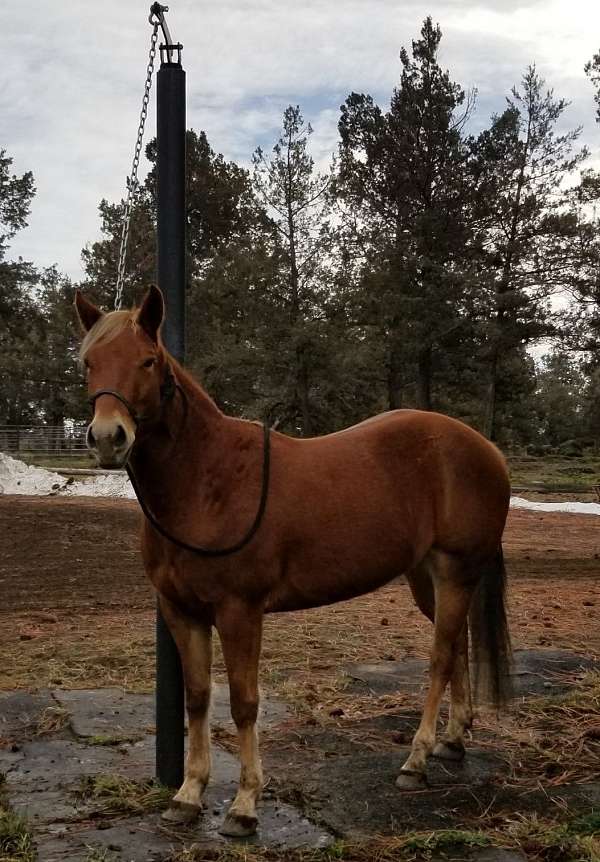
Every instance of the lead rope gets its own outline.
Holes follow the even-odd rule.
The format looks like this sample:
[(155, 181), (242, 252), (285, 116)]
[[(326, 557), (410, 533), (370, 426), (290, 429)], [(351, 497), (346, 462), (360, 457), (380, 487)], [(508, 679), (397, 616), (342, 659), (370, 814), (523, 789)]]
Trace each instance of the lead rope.
[(139, 189), (139, 182), (137, 177), (150, 95), (160, 20), (151, 14), (149, 21), (153, 26), (153, 31), (151, 37), (144, 92), (131, 171), (126, 180), (127, 194), (125, 205), (118, 264), (116, 290), (114, 308), (119, 311), (122, 307), (126, 257), (130, 226), (132, 207)]
[(193, 545), (174, 536), (165, 529), (149, 509), (142, 496), (134, 474), (129, 465), (126, 467), (129, 478), (143, 513), (152, 526), (157, 532), (176, 546), (201, 556), (210, 557), (220, 557), (230, 555), (239, 551), (249, 543), (259, 528), (266, 508), (269, 487), (270, 469), (270, 430), (266, 422), (263, 426), (263, 459), (261, 496), (257, 512), (254, 521), (245, 536), (236, 543), (228, 547), (216, 549)]

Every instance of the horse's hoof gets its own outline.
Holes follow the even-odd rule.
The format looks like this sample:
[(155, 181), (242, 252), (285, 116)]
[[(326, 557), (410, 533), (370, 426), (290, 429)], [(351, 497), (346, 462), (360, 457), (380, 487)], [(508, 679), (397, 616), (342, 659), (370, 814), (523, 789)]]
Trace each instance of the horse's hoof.
[(258, 820), (256, 816), (242, 815), (229, 812), (227, 815), (219, 831), (221, 835), (234, 838), (242, 838), (251, 836), (255, 834), (258, 826)]
[(161, 819), (172, 824), (186, 825), (195, 822), (198, 818), (202, 811), (202, 808), (189, 803), (173, 800), (168, 809), (161, 814)]
[(433, 752), (433, 756), (439, 759), (456, 762), (461, 762), (465, 756), (465, 746), (461, 743), (446, 741), (441, 741), (436, 744)]
[(424, 773), (414, 770), (408, 770), (402, 769), (396, 780), (396, 784), (397, 788), (403, 791), (414, 791), (426, 789), (428, 786), (426, 777)]

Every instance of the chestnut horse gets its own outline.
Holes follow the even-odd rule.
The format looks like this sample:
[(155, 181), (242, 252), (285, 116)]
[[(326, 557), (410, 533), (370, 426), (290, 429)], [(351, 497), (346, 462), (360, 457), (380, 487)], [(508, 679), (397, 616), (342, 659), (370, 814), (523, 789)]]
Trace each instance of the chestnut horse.
[[(151, 288), (139, 309), (104, 313), (78, 293), (75, 302), (85, 334), (81, 350), (94, 412), (86, 443), (104, 467), (127, 466), (145, 514), (141, 547), (145, 569), (158, 594), (161, 610), (177, 645), (183, 665), (189, 733), (184, 781), (166, 815), (173, 819), (190, 819), (200, 811), (210, 768), (211, 633), (214, 626), (220, 637), (229, 680), (231, 711), (238, 732), (241, 772), (238, 792), (226, 816), (222, 833), (237, 836), (251, 834), (257, 827), (256, 807), (263, 783), (257, 736), (258, 672), (263, 614), (309, 608), (348, 599), (374, 590), (404, 572), (418, 607), (435, 624), (429, 687), (420, 724), (396, 783), (401, 790), (422, 788), (428, 755), (457, 760), (464, 756), (463, 736), (472, 719), (468, 658), (468, 627), (476, 666), (487, 697), (498, 705), (509, 673), (510, 647), (505, 611), (501, 540), (509, 504), (509, 483), (504, 459), (490, 442), (460, 422), (436, 413), (405, 410), (387, 412), (340, 432), (314, 439), (294, 439), (252, 422), (226, 416), (162, 345), (163, 298), (158, 288)], [(450, 714), (445, 734), (436, 746), (436, 727), (440, 702), (449, 681), (451, 694)]]

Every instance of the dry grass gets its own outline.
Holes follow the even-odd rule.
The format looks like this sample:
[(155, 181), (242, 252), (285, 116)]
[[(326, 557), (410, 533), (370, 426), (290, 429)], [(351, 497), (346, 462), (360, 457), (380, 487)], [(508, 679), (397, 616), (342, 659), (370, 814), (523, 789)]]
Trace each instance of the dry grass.
[(32, 639), (21, 640), (22, 632), (29, 632), (29, 614), (7, 614), (0, 624), (0, 647), (4, 660), (0, 669), (0, 689), (9, 690), (40, 687), (74, 689), (118, 686), (131, 691), (152, 691), (154, 684), (154, 617), (151, 611), (135, 611), (120, 613), (105, 611), (91, 613), (64, 611), (58, 611), (59, 624), (39, 624)]
[(70, 718), (70, 714), (68, 710), (57, 705), (48, 707), (42, 712), (37, 721), (36, 736), (43, 736), (53, 734), (59, 732), (69, 725)]
[(10, 811), (3, 809), (0, 805), (0, 862), (34, 862), (37, 856), (32, 836), (24, 819)]
[(562, 822), (546, 820), (535, 815), (524, 816), (518, 814), (506, 819), (504, 829), (497, 835), (505, 844), (521, 851), (527, 859), (542, 862), (597, 862), (600, 858), (600, 814), (593, 811), (586, 815), (566, 820)]
[(161, 810), (167, 807), (172, 797), (172, 791), (154, 780), (137, 781), (118, 775), (103, 774), (83, 778), (76, 796), (91, 807), (91, 812), (88, 816), (94, 817), (136, 815)]
[(506, 819), (503, 828), (489, 831), (452, 829), (409, 833), (391, 837), (374, 836), (367, 841), (351, 842), (339, 841), (324, 849), (314, 850), (282, 850), (240, 845), (208, 849), (202, 845), (191, 846), (170, 856), (167, 862), (335, 862), (417, 862), (434, 859), (468, 859), (472, 850), (493, 846), (517, 851), (533, 862), (597, 862), (600, 858), (600, 814), (593, 814), (559, 823), (535, 817), (523, 817), (519, 815)]
[[(58, 624), (36, 622), (32, 637), (22, 641), (21, 632), (31, 632), (31, 613), (6, 613), (0, 621), (0, 647), (5, 660), (0, 670), (0, 690), (36, 687), (86, 688), (116, 686), (132, 691), (152, 691), (154, 687), (154, 614), (152, 610), (132, 610), (123, 614), (107, 608), (92, 612), (58, 609)], [(401, 659), (408, 654), (426, 655), (432, 630), (408, 598), (406, 585), (397, 583), (376, 593), (331, 607), (266, 618), (261, 668), (262, 684), (267, 689), (298, 696), (309, 678), (317, 688), (337, 685), (336, 678), (342, 665), (354, 661), (377, 661), (389, 658)], [(223, 674), (224, 667), (218, 641), (215, 637), (215, 674)], [(315, 700), (307, 688), (307, 704)]]
[(37, 856), (32, 835), (25, 820), (11, 811), (8, 801), (5, 786), (5, 776), (0, 772), (0, 862), (34, 862)]
[(541, 787), (552, 790), (568, 784), (583, 784), (598, 780), (600, 773), (600, 673), (594, 672), (572, 680), (572, 691), (561, 697), (530, 699), (514, 709), (502, 722), (486, 728), (493, 736), (487, 739), (478, 739), (479, 744), (500, 752), (509, 764), (508, 785), (518, 789)]
[(169, 857), (167, 862), (332, 862), (337, 859), (346, 862), (407, 862), (411, 860), (427, 860), (448, 852), (454, 853), (491, 845), (491, 840), (484, 833), (459, 830), (438, 830), (434, 832), (413, 833), (391, 838), (374, 837), (365, 843), (337, 842), (324, 849), (308, 850), (292, 850), (272, 849), (240, 845), (209, 849), (200, 845), (187, 847)]
[[(288, 697), (311, 710), (320, 701), (331, 703), (344, 688), (343, 666), (354, 661), (373, 662), (410, 656), (427, 657), (433, 629), (414, 606), (406, 585), (398, 582), (372, 594), (329, 607), (270, 617), (265, 621), (261, 675), (262, 687)], [(21, 640), (22, 632), (31, 632), (32, 614), (25, 612), (0, 614), (0, 650), (4, 659), (0, 668), (0, 690), (39, 687), (83, 688), (117, 686), (133, 691), (152, 691), (154, 686), (154, 613), (152, 609), (117, 611), (106, 607), (92, 611), (56, 609), (57, 623), (36, 622), (32, 638)], [(600, 655), (600, 629), (595, 623), (600, 600), (600, 580), (584, 576), (560, 582), (521, 578), (510, 585), (510, 620), (515, 646), (565, 648), (595, 656)], [(215, 671), (218, 676), (224, 670), (217, 639), (215, 638)]]

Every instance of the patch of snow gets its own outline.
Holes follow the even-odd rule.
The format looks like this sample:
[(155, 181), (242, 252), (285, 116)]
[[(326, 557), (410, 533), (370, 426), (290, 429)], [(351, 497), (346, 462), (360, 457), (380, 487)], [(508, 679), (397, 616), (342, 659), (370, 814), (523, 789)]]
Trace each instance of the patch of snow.
[(519, 497), (511, 497), (511, 507), (516, 508), (521, 508), (538, 511), (551, 512), (562, 512), (595, 515), (600, 515), (600, 504), (575, 501), (548, 502), (532, 501)]
[(87, 480), (72, 482), (57, 473), (30, 465), (0, 452), (0, 494), (30, 495), (43, 496), (49, 495), (74, 496), (94, 496), (128, 498), (135, 498), (135, 494), (127, 476), (123, 472), (110, 475), (100, 475)]
[(67, 480), (58, 474), (38, 467), (28, 465), (0, 452), (0, 493), (9, 494), (36, 495), (47, 495), (66, 488)]
[(75, 482), (68, 486), (65, 493), (69, 495), (113, 497), (135, 499), (135, 494), (127, 475), (123, 473), (117, 473), (108, 475), (106, 474), (95, 477), (87, 481), (81, 481)]
[[(54, 472), (26, 464), (0, 452), (0, 494), (32, 495), (91, 496), (135, 499), (135, 494), (126, 474), (119, 472), (101, 475), (84, 480), (72, 482)], [(548, 502), (532, 501), (519, 497), (511, 497), (511, 507), (548, 512), (563, 512), (594, 515), (600, 515), (600, 504), (568, 501), (558, 502)]]

